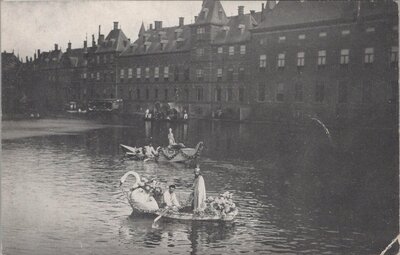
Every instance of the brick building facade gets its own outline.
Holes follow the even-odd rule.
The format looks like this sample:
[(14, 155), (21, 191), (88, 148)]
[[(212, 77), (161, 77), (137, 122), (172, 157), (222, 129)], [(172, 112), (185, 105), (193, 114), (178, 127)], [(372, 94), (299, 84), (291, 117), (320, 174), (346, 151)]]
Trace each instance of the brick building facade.
[(65, 54), (57, 49), (47, 53), (41, 53), (35, 61), (38, 66), (36, 78), (45, 89), (47, 101), (63, 103), (69, 100), (85, 101), (97, 98), (122, 98), (124, 102), (124, 112), (130, 113), (167, 105), (180, 111), (187, 110), (192, 115), (207, 117), (222, 115), (229, 118), (280, 121), (295, 121), (308, 116), (314, 116), (331, 123), (364, 120), (378, 121), (396, 120), (398, 89), (398, 29), (397, 6), (392, 0), (372, 1), (270, 1), (261, 4), (261, 11), (245, 13), (244, 7), (239, 6), (237, 15), (228, 18), (219, 0), (204, 0), (199, 13), (193, 24), (184, 24), (183, 18), (179, 18), (176, 27), (163, 27), (160, 20), (146, 28), (143, 23), (137, 37), (132, 44), (116, 23), (106, 38), (99, 32), (97, 43), (92, 35), (92, 46), (74, 49), (69, 45)]

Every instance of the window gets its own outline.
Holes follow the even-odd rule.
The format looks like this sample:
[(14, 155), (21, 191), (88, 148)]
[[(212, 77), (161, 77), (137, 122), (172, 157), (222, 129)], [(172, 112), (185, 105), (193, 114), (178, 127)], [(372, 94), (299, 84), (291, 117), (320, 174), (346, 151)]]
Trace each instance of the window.
[(259, 66), (260, 70), (265, 70), (266, 68), (266, 55), (260, 55), (259, 60)]
[(278, 69), (284, 69), (285, 65), (285, 53), (282, 53), (278, 54)]
[(217, 71), (217, 80), (220, 81), (222, 80), (222, 71), (223, 73), (222, 68), (218, 68)]
[(154, 78), (157, 82), (159, 78), (159, 67), (155, 67), (154, 70)]
[(276, 101), (281, 102), (285, 101), (284, 100), (284, 85), (283, 83), (279, 83), (277, 87), (276, 96)]
[(265, 88), (265, 84), (261, 83), (258, 86), (258, 101), (265, 101), (266, 97)]
[(319, 37), (327, 37), (327, 32), (320, 32), (319, 35)]
[(94, 73), (91, 73), (91, 79), (94, 79)]
[(367, 28), (366, 29), (367, 34), (368, 33), (375, 32), (375, 28), (373, 27), (369, 27)]
[(199, 101), (203, 100), (203, 88), (197, 88), (196, 91), (196, 95), (197, 101)]
[(113, 63), (114, 57), (114, 55), (110, 54), (110, 63)]
[(245, 77), (245, 69), (242, 67), (239, 68), (238, 79), (240, 81), (244, 81)]
[(99, 81), (100, 79), (100, 72), (97, 72), (96, 75), (96, 80)]
[(120, 78), (121, 82), (123, 82), (125, 74), (124, 69), (121, 69), (120, 72)]
[(230, 68), (228, 69), (227, 78), (228, 81), (233, 81), (233, 75), (234, 71), (233, 68)]
[(342, 30), (341, 32), (342, 36), (345, 36), (350, 34), (350, 30)]
[(229, 46), (229, 55), (232, 56), (234, 55), (234, 46)]
[(240, 45), (240, 54), (242, 55), (246, 54), (246, 45)]
[(300, 102), (304, 101), (303, 100), (303, 85), (300, 83), (296, 83), (295, 86), (295, 101)]
[(185, 97), (185, 101), (188, 102), (190, 98), (189, 90), (190, 89), (186, 88), (184, 90)]
[(190, 69), (189, 68), (185, 68), (184, 75), (184, 77), (186, 81), (190, 80)]
[(168, 81), (169, 77), (169, 68), (170, 67), (166, 66), (164, 68), (164, 81)]
[(278, 41), (279, 42), (284, 42), (286, 40), (286, 36), (279, 36)]
[(226, 100), (228, 101), (232, 101), (233, 99), (233, 89), (232, 88), (228, 88), (227, 91), (227, 95), (225, 96), (227, 96)]
[(178, 66), (175, 66), (174, 71), (174, 80), (177, 81), (179, 80), (179, 70)]
[(393, 46), (391, 47), (390, 56), (390, 63), (391, 67), (397, 69), (398, 67), (398, 48), (397, 46)]
[(299, 40), (304, 40), (306, 38), (305, 34), (300, 34), (298, 37)]
[(83, 79), (87, 79), (87, 73), (85, 71), (83, 74)]
[(141, 78), (141, 68), (136, 68), (136, 76), (137, 80), (140, 80)]
[(305, 57), (305, 53), (303, 52), (298, 52), (297, 55), (297, 65), (298, 69), (304, 67)]
[(218, 54), (222, 54), (223, 52), (223, 47), (221, 46), (217, 48), (217, 52)]
[(244, 95), (245, 97), (244, 92), (245, 94), (244, 88), (240, 87), (239, 90), (239, 100), (240, 102), (244, 102)]
[(317, 64), (319, 68), (324, 67), (326, 64), (326, 50), (322, 50), (318, 51), (318, 59)]
[(365, 64), (372, 64), (374, 61), (374, 48), (365, 48), (364, 61)]
[[(105, 70), (103, 73), (103, 81), (106, 82), (107, 80), (107, 76), (108, 78), (107, 73)], [(122, 82), (124, 81), (124, 77), (119, 81)]]
[(398, 99), (399, 87), (398, 81), (392, 81), (390, 84), (390, 91), (389, 98), (388, 102), (392, 104), (397, 103)]
[(107, 55), (103, 55), (103, 63), (107, 63)]
[(175, 101), (178, 101), (179, 99), (179, 93), (177, 88), (174, 88), (174, 95)]
[(100, 55), (96, 56), (96, 63), (99, 64), (100, 62), (100, 56), (98, 56)]
[(132, 79), (133, 73), (132, 68), (128, 68), (128, 79)]
[(132, 97), (132, 89), (129, 89), (129, 98), (131, 101)]
[(156, 87), (154, 90), (154, 99), (158, 99), (158, 90)]
[(168, 89), (164, 89), (164, 100), (167, 101), (168, 101)]
[(316, 84), (315, 95), (315, 101), (321, 103), (324, 101), (324, 84), (322, 83), (318, 83)]
[(220, 102), (221, 101), (221, 97), (222, 91), (221, 93), (221, 88), (216, 88), (215, 93), (215, 101)]
[(203, 70), (201, 69), (197, 69), (196, 72), (196, 76), (198, 81), (202, 81), (203, 79)]
[(204, 34), (205, 32), (205, 28), (204, 27), (200, 27), (198, 28), (197, 29), (197, 34), (199, 35), (200, 34)]
[(140, 89), (136, 89), (136, 95), (138, 100), (140, 100), (141, 94), (141, 93)]
[(340, 64), (343, 65), (348, 65), (349, 61), (349, 49), (342, 49), (341, 51), (340, 60)]
[(197, 57), (200, 57), (204, 55), (204, 48), (198, 48), (197, 47), (196, 52)]
[(371, 103), (372, 101), (372, 86), (370, 82), (366, 82), (363, 84), (362, 99), (362, 103)]
[(347, 84), (343, 82), (340, 82), (338, 86), (338, 103), (347, 103)]
[(150, 94), (149, 96), (150, 92), (149, 94), (149, 90), (150, 89), (146, 88), (146, 100), (149, 100)]
[(145, 77), (146, 81), (148, 81), (150, 77), (150, 69), (151, 68), (147, 67), (145, 69)]

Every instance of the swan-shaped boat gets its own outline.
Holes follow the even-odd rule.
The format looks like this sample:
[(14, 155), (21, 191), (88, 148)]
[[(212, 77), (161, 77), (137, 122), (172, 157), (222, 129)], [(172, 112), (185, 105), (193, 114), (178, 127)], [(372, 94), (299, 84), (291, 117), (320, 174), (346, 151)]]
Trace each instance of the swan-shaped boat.
[(207, 221), (233, 221), (238, 212), (236, 208), (232, 211), (228, 213), (218, 214), (197, 213), (191, 212), (185, 212), (173, 210), (168, 210), (159, 207), (157, 200), (153, 197), (152, 193), (145, 190), (146, 185), (141, 179), (138, 173), (133, 171), (129, 171), (123, 176), (120, 181), (120, 186), (126, 181), (127, 177), (131, 175), (135, 177), (135, 181), (132, 188), (128, 191), (122, 190), (125, 194), (133, 210), (133, 213), (141, 214), (145, 214), (149, 215), (158, 216), (162, 215), (163, 218), (178, 220), (184, 220)]
[(131, 157), (136, 160), (154, 159), (155, 161), (162, 162), (169, 162), (182, 163), (199, 158), (204, 147), (203, 142), (199, 142), (195, 148), (191, 148), (181, 147), (178, 146), (173, 148), (166, 147), (157, 149), (158, 155), (151, 158), (148, 158), (143, 152), (141, 148), (133, 147), (121, 144), (120, 145), (122, 149), (126, 155)]

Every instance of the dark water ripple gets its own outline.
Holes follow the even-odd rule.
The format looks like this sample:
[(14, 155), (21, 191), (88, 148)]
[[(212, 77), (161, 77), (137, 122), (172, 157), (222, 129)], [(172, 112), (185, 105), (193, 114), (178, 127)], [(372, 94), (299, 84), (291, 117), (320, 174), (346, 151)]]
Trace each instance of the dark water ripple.
[(167, 124), (158, 124), (151, 126), (140, 123), (127, 127), (121, 126), (89, 131), (73, 135), (37, 137), (3, 141), (2, 152), (2, 192), (3, 254), (236, 254), (376, 254), (392, 239), (397, 231), (398, 185), (397, 178), (398, 161), (397, 134), (393, 131), (332, 131), (335, 144), (330, 146), (319, 129), (295, 130), (279, 127), (200, 122), (184, 125), (172, 126), (178, 140), (193, 146), (201, 139), (207, 144), (201, 163), (208, 193), (214, 196), (226, 190), (233, 192), (235, 202), (241, 210), (234, 223), (213, 223), (183, 222), (160, 220), (158, 228), (151, 228), (153, 218), (131, 216), (131, 210), (119, 188), (119, 179), (126, 171), (135, 170), (148, 179), (154, 177), (165, 184), (176, 183), (179, 197), (184, 200), (189, 194), (187, 187), (193, 182), (192, 170), (184, 165), (135, 162), (124, 158), (118, 147), (120, 143), (133, 145), (143, 143), (146, 136), (152, 136), (156, 144), (166, 143)]

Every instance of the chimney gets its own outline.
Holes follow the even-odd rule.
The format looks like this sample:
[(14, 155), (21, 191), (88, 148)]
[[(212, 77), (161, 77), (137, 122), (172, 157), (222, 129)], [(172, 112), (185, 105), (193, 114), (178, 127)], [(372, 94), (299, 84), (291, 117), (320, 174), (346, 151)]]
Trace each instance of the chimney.
[(98, 37), (100, 37), (101, 33), (101, 25), (99, 25), (98, 32)]
[(153, 24), (150, 24), (149, 26), (149, 30), (152, 30), (153, 28)]
[(41, 53), (40, 49), (37, 50), (38, 54), (38, 59), (40, 57)]
[(57, 51), (58, 51), (58, 44), (54, 44), (54, 50)]
[(30, 62), (29, 61), (28, 56), (26, 56), (26, 63)]
[(238, 6), (238, 15), (241, 16), (244, 14), (244, 6)]
[(96, 45), (95, 38), (94, 34), (92, 34), (92, 47), (95, 47)]
[(72, 45), (70, 41), (68, 44), (68, 48), (67, 49), (68, 51), (71, 50), (71, 45)]
[(113, 22), (114, 24), (114, 30), (117, 30), (118, 28), (118, 21)]
[(104, 41), (104, 35), (102, 34), (100, 34), (98, 40), (98, 45), (101, 45)]
[(87, 41), (85, 39), (83, 42), (84, 48), (87, 48)]
[(36, 62), (37, 57), (36, 53), (34, 53), (34, 59)]
[(30, 57), (29, 62), (32, 62), (32, 57)]
[(162, 29), (162, 21), (155, 21), (155, 30), (158, 30)]
[(194, 16), (194, 21), (196, 22), (198, 17), (199, 16)]
[(179, 27), (182, 27), (184, 24), (184, 17), (179, 17)]
[(263, 12), (265, 8), (264, 3), (262, 3), (262, 9), (261, 7), (262, 12)]

